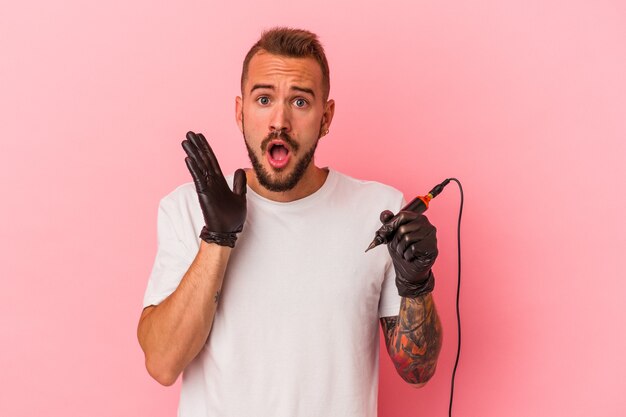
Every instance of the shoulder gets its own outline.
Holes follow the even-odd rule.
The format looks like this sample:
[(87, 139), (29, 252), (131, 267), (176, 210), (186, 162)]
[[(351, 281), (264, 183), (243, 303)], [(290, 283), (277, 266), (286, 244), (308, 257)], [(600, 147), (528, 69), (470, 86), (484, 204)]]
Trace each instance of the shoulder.
[(179, 211), (189, 206), (195, 202), (197, 202), (197, 194), (193, 182), (188, 182), (178, 186), (163, 197), (161, 199), (159, 203), (159, 209), (164, 210), (168, 212), (173, 211)]
[(334, 173), (337, 178), (337, 189), (341, 194), (348, 195), (352, 198), (367, 201), (376, 202), (388, 207), (396, 205), (400, 205), (403, 199), (403, 195), (401, 191), (392, 186), (373, 180), (358, 179), (335, 170)]
[(157, 222), (160, 228), (170, 229), (174, 231), (179, 239), (183, 241), (190, 248), (198, 242), (197, 238), (204, 224), (204, 220), (200, 206), (198, 197), (193, 181), (179, 185), (160, 200), (158, 210), (158, 218)]
[(337, 178), (338, 183), (340, 185), (367, 193), (380, 193), (394, 195), (401, 195), (401, 192), (394, 187), (374, 180), (359, 179), (340, 172), (335, 170), (333, 171)]

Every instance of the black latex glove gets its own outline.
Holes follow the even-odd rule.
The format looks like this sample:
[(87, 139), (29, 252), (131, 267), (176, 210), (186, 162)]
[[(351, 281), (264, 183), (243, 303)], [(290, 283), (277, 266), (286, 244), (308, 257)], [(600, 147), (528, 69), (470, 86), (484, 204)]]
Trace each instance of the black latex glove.
[(182, 142), (182, 146), (188, 156), (185, 161), (194, 181), (205, 223), (199, 238), (209, 243), (214, 243), (224, 246), (234, 247), (237, 236), (236, 234), (242, 231), (247, 214), (246, 199), (246, 177), (244, 169), (239, 169), (234, 173), (233, 192), (229, 187), (222, 173), (217, 160), (205, 137), (200, 133), (196, 134), (190, 131)]
[(431, 269), (438, 254), (436, 234), (436, 229), (428, 220), (426, 216), (409, 211), (400, 211), (395, 217), (391, 211), (385, 210), (380, 215), (381, 222), (388, 224), (392, 234), (389, 238), (388, 249), (392, 259), (396, 273), (396, 283), (400, 296), (414, 298), (432, 291), (434, 287), (434, 277)]

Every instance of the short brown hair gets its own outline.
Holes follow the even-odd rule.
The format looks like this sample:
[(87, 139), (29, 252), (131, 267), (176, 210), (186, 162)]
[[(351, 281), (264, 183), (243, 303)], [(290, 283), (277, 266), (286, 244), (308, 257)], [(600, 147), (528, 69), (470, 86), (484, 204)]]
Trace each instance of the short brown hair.
[(306, 30), (283, 27), (276, 27), (263, 32), (258, 42), (254, 44), (247, 54), (244, 60), (241, 78), (241, 83), (242, 97), (244, 90), (244, 85), (247, 78), (249, 63), (253, 56), (258, 52), (262, 50), (272, 54), (283, 56), (298, 58), (303, 58), (310, 57), (315, 59), (320, 65), (322, 72), (322, 87), (324, 102), (328, 98), (330, 87), (329, 67), (324, 50), (316, 34)]

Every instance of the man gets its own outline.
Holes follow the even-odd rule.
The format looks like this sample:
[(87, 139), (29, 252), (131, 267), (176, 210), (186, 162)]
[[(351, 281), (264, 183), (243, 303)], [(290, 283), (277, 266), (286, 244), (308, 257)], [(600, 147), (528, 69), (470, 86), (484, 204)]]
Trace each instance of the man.
[[(159, 248), (145, 298), (137, 333), (150, 375), (163, 385), (172, 385), (182, 371), (183, 377), (179, 416), (339, 416), (375, 416), (377, 411), (378, 351), (378, 319), (383, 327), (387, 349), (402, 379), (419, 388), (433, 375), (441, 345), (441, 327), (430, 292), (435, 284), (431, 268), (437, 253), (435, 229), (423, 215), (402, 211), (395, 216), (388, 209), (399, 210), (405, 205), (401, 192), (379, 183), (356, 180), (329, 168), (318, 168), (313, 161), (317, 142), (328, 133), (334, 114), (335, 102), (328, 99), (330, 84), (327, 60), (316, 36), (308, 31), (278, 28), (265, 32), (243, 61), (241, 96), (236, 98), (236, 117), (254, 169), (240, 170), (225, 178), (204, 135), (189, 132), (182, 144), (187, 156), (185, 160), (195, 182), (182, 185), (160, 201), (158, 221)], [(381, 222), (387, 224), (389, 245), (363, 253)]]

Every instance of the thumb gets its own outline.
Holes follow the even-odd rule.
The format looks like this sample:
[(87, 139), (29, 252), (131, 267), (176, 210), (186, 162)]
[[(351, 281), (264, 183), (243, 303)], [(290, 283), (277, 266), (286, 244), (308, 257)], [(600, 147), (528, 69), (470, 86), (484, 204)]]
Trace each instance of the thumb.
[(246, 189), (247, 181), (246, 175), (244, 170), (240, 168), (236, 171), (234, 175), (233, 186), (233, 192), (238, 195), (242, 196), (246, 194), (247, 188)]

